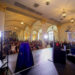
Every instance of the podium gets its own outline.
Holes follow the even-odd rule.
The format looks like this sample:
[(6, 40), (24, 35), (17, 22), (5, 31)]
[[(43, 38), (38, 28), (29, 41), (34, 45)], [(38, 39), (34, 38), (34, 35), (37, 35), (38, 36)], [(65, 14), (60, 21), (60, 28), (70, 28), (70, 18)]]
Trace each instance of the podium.
[(53, 54), (53, 59), (54, 63), (57, 63), (66, 64), (66, 51), (62, 51), (60, 47), (54, 47)]
[(16, 66), (15, 72), (17, 72), (30, 67), (34, 65), (32, 53), (30, 47), (28, 43), (21, 43), (18, 56)]

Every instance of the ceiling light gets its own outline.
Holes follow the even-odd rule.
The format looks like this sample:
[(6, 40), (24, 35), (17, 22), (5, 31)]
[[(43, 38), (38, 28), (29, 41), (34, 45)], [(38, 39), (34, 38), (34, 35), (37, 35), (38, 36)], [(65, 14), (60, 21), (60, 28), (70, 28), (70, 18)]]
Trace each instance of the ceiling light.
[(21, 24), (24, 24), (24, 22), (21, 22)]
[(17, 29), (17, 27), (14, 28)]
[(62, 15), (64, 18), (65, 18), (67, 14), (65, 13), (67, 12), (63, 12)]
[(47, 0), (46, 5), (49, 5), (51, 3), (48, 1)]
[(75, 20), (73, 18), (69, 21), (72, 23), (74, 23)]

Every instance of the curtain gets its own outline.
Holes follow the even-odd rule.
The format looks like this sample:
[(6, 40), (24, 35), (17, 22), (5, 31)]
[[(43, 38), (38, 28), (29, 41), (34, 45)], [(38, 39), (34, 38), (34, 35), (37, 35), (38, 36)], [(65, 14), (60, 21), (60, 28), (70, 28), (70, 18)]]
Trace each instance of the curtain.
[(71, 41), (75, 41), (75, 32), (68, 32), (68, 40)]

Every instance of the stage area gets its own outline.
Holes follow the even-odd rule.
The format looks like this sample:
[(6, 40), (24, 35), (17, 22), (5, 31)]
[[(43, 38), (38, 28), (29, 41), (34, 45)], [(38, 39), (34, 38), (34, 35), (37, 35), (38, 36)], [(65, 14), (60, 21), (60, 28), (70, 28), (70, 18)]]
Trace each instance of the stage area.
[[(22, 72), (15, 73), (15, 75), (74, 75), (75, 73), (75, 66), (74, 68), (75, 64), (72, 63), (68, 61), (66, 61), (66, 65), (63, 64), (53, 63), (53, 57), (52, 59), (53, 54), (52, 56), (53, 52), (52, 48), (45, 48), (47, 49), (43, 49), (37, 50), (32, 52), (34, 60), (34, 64), (36, 64), (31, 68), (30, 69), (21, 71)], [(17, 54), (13, 54), (15, 55), (9, 55), (9, 68), (12, 74), (13, 74), (15, 69), (17, 57)]]

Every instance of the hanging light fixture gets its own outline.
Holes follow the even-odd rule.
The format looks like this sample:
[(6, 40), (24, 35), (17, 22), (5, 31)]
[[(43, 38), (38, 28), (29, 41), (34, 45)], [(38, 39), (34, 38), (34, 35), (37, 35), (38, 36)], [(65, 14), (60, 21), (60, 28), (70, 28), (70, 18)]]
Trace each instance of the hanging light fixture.
[(62, 13), (63, 18), (64, 16), (64, 19), (67, 15), (65, 11)]
[(74, 23), (75, 21), (73, 18), (69, 21), (72, 23)]
[(64, 9), (63, 8), (62, 16), (64, 19), (67, 15)]
[(21, 24), (24, 24), (24, 22), (21, 22)]

